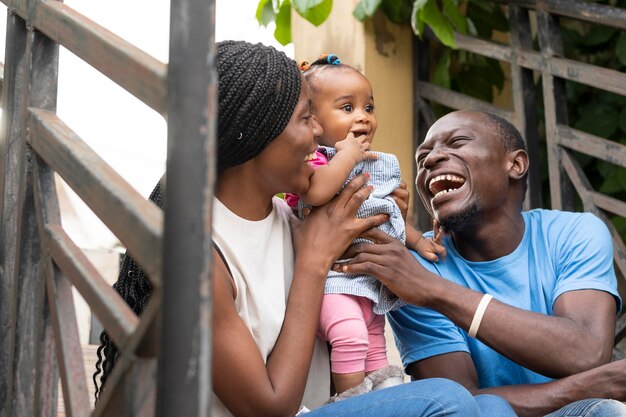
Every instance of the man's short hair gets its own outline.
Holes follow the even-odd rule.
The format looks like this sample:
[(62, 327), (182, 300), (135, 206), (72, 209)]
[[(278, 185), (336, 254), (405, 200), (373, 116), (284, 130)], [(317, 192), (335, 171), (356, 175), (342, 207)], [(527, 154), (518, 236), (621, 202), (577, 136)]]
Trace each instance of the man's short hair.
[[(526, 151), (526, 147), (524, 139), (518, 129), (511, 123), (507, 120), (497, 115), (487, 112), (483, 112), (487, 120), (495, 130), (497, 135), (500, 139), (506, 152), (509, 152), (517, 150), (522, 150)], [(523, 190), (525, 194), (527, 187), (528, 170), (522, 179)]]

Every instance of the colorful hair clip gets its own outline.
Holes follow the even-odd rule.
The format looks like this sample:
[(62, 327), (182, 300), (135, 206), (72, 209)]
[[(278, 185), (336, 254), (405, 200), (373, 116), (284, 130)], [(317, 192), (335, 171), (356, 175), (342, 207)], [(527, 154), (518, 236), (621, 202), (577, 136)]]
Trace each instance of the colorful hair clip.
[(336, 54), (329, 54), (326, 58), (328, 64), (334, 65), (338, 65), (342, 63), (341, 62), (339, 58)]
[(310, 67), (310, 63), (307, 61), (302, 61), (299, 65), (299, 69), (303, 72), (308, 70)]

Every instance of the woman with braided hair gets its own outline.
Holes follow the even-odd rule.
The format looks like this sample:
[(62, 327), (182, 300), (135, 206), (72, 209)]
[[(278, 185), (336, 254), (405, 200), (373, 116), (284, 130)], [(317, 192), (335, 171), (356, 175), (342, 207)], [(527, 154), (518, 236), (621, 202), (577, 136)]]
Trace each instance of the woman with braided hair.
[[(502, 400), (492, 396), (477, 400), (458, 384), (447, 380), (426, 380), (379, 391), (321, 407), (331, 394), (327, 347), (316, 336), (326, 273), (355, 237), (385, 221), (383, 214), (361, 219), (356, 218), (357, 207), (371, 193), (364, 174), (353, 179), (337, 197), (313, 211), (302, 221), (294, 219), (286, 202), (274, 196), (283, 191), (305, 193), (314, 170), (305, 161), (316, 148), (315, 138), (323, 132), (309, 110), (309, 90), (295, 62), (271, 47), (238, 41), (217, 43), (218, 102), (217, 180), (215, 190), (213, 216), (214, 262), (212, 266), (213, 288), (213, 416), (292, 416), (312, 409), (310, 416), (453, 416), (508, 415), (492, 410), (502, 407)], [(144, 273), (127, 254), (118, 281), (114, 287), (139, 315), (150, 294), (150, 286)], [(106, 389), (105, 382), (115, 363), (117, 350), (104, 333), (94, 380), (100, 382), (98, 393)], [(160, 206), (164, 203), (166, 182), (162, 180), (150, 197)], [(491, 414), (481, 414), (480, 407), (489, 407)]]

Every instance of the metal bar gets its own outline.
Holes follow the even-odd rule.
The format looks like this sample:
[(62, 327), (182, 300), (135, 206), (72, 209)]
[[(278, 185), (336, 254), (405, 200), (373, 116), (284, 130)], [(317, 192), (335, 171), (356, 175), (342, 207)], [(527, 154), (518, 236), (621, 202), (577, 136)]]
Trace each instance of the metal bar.
[(560, 0), (493, 0), (491, 1), (508, 5), (514, 4), (518, 6), (537, 10), (541, 10), (549, 13), (600, 24), (626, 30), (626, 10), (619, 8), (587, 1), (582, 1), (570, 0), (566, 1)]
[(559, 124), (557, 127), (558, 134), (556, 140), (557, 144), (597, 158), (619, 166), (626, 167), (626, 146), (614, 141), (609, 140), (571, 128), (571, 127)]
[[(164, 270), (158, 396), (159, 406), (158, 415), (162, 417), (185, 415), (198, 417), (211, 415), (211, 304), (210, 300), (211, 220), (213, 189), (215, 178), (215, 136), (217, 92), (217, 78), (215, 72), (214, 20), (215, 1), (173, 0), (171, 5), (169, 69), (168, 78), (168, 147), (166, 191), (167, 198), (164, 235)], [(185, 345), (175, 342), (185, 340)]]
[(0, 139), (0, 151), (2, 155), (0, 159), (0, 233), (0, 268), (2, 275), (0, 282), (0, 417), (12, 417), (13, 378), (16, 305), (16, 258), (18, 254), (21, 218), (20, 181), (24, 148), (23, 129), (23, 105), (27, 95), (27, 85), (23, 82), (29, 70), (28, 62), (27, 37), (26, 23), (18, 16), (8, 12), (7, 16), (6, 49), (6, 69), (2, 100), (3, 117), (3, 127)]
[[(43, 0), (38, 4), (31, 24), (56, 42), (62, 45), (149, 106), (161, 114), (165, 115), (166, 105), (166, 88), (165, 83), (167, 69), (166, 65), (59, 1)], [(24, 18), (28, 12), (26, 2), (4, 2)]]
[(139, 319), (121, 297), (107, 282), (94, 267), (85, 255), (74, 243), (60, 225), (47, 224), (45, 228), (47, 246), (53, 259), (59, 268), (77, 289), (101, 322), (107, 333), (120, 351), (125, 349), (125, 345), (139, 323)]
[(76, 192), (94, 212), (111, 230), (127, 248), (134, 258), (148, 274), (153, 288), (160, 285), (162, 253), (161, 248), (161, 230), (163, 222), (163, 213), (157, 206), (143, 197), (90, 148), (53, 113), (30, 108), (29, 128), (35, 133), (29, 136), (30, 144), (38, 153)]
[(431, 101), (433, 101), (454, 109), (472, 109), (492, 113), (502, 117), (508, 120), (513, 120), (513, 113), (496, 107), (490, 103), (459, 93), (452, 91), (428, 82), (419, 81), (417, 90), (420, 96)]

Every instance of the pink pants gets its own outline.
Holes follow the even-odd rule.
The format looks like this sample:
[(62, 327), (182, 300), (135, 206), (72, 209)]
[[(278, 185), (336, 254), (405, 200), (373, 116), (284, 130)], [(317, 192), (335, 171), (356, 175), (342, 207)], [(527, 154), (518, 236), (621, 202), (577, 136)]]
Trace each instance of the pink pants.
[(323, 299), (320, 319), (319, 334), (322, 339), (331, 343), (331, 369), (333, 373), (344, 374), (364, 371), (369, 372), (376, 370), (388, 365), (384, 332), (385, 320), (384, 316), (373, 313), (372, 308), (373, 302), (367, 298), (343, 294), (326, 294)]

